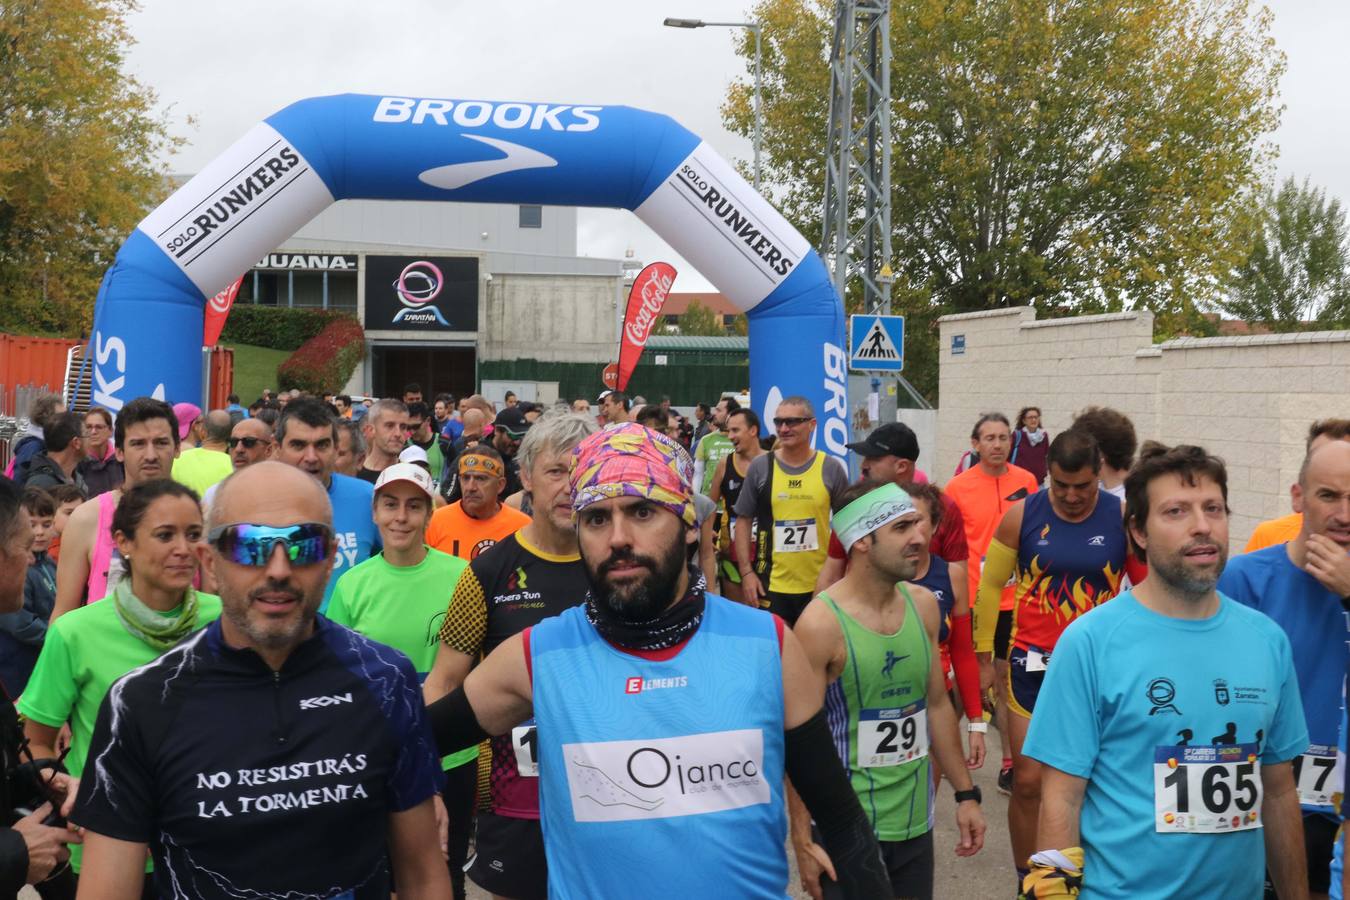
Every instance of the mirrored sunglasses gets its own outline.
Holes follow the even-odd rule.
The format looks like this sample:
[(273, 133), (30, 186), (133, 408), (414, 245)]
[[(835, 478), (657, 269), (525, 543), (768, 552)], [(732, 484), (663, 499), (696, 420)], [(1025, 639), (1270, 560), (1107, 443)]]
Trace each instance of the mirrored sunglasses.
[(209, 532), (208, 541), (225, 559), (240, 565), (263, 567), (267, 566), (277, 544), (282, 546), (290, 563), (296, 566), (305, 566), (319, 563), (328, 558), (333, 532), (328, 526), (318, 523), (305, 523), (278, 527), (244, 523), (218, 526)]

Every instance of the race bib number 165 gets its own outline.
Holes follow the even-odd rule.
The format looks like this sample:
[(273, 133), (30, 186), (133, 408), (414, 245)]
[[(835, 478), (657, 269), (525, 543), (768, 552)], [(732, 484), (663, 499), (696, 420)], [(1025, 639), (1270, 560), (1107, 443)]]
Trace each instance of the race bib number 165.
[(1258, 749), (1255, 743), (1248, 744), (1157, 747), (1155, 751), (1154, 778), (1156, 831), (1163, 833), (1224, 833), (1261, 827), (1260, 815), (1262, 790)]

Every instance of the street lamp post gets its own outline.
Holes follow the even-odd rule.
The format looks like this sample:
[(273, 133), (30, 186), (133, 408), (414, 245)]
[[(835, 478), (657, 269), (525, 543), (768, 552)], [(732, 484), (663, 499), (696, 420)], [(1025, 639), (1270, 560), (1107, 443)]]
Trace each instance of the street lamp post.
[(755, 42), (754, 97), (754, 127), (753, 150), (754, 154), (753, 181), (756, 191), (760, 191), (761, 179), (761, 149), (762, 127), (761, 102), (761, 24), (757, 22), (707, 22), (697, 19), (666, 17), (663, 24), (668, 27), (692, 29), (706, 27), (727, 27), (748, 29), (753, 33)]

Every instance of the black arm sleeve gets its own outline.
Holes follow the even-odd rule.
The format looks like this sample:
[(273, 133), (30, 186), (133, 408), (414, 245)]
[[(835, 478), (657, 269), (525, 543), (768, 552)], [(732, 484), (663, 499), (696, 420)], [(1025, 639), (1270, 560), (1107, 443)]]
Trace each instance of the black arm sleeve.
[(11, 828), (0, 828), (0, 896), (9, 897), (16, 896), (21, 888), (26, 884), (29, 860), (26, 843), (19, 832)]
[(429, 706), (427, 712), (439, 754), (445, 755), (463, 748), (476, 745), (492, 737), (480, 726), (462, 685), (454, 691)]
[(894, 895), (875, 836), (834, 748), (823, 708), (804, 724), (785, 732), (785, 761), (787, 774), (822, 834), (825, 848), (833, 862), (845, 900), (870, 900)]

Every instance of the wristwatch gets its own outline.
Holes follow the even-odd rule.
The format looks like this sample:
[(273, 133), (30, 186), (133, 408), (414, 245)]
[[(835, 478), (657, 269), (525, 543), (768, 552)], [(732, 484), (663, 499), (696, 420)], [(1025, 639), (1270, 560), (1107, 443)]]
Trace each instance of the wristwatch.
[(979, 785), (973, 785), (971, 789), (962, 791), (955, 791), (954, 796), (955, 800), (958, 804), (969, 800), (973, 800), (978, 804), (982, 804), (982, 793)]

